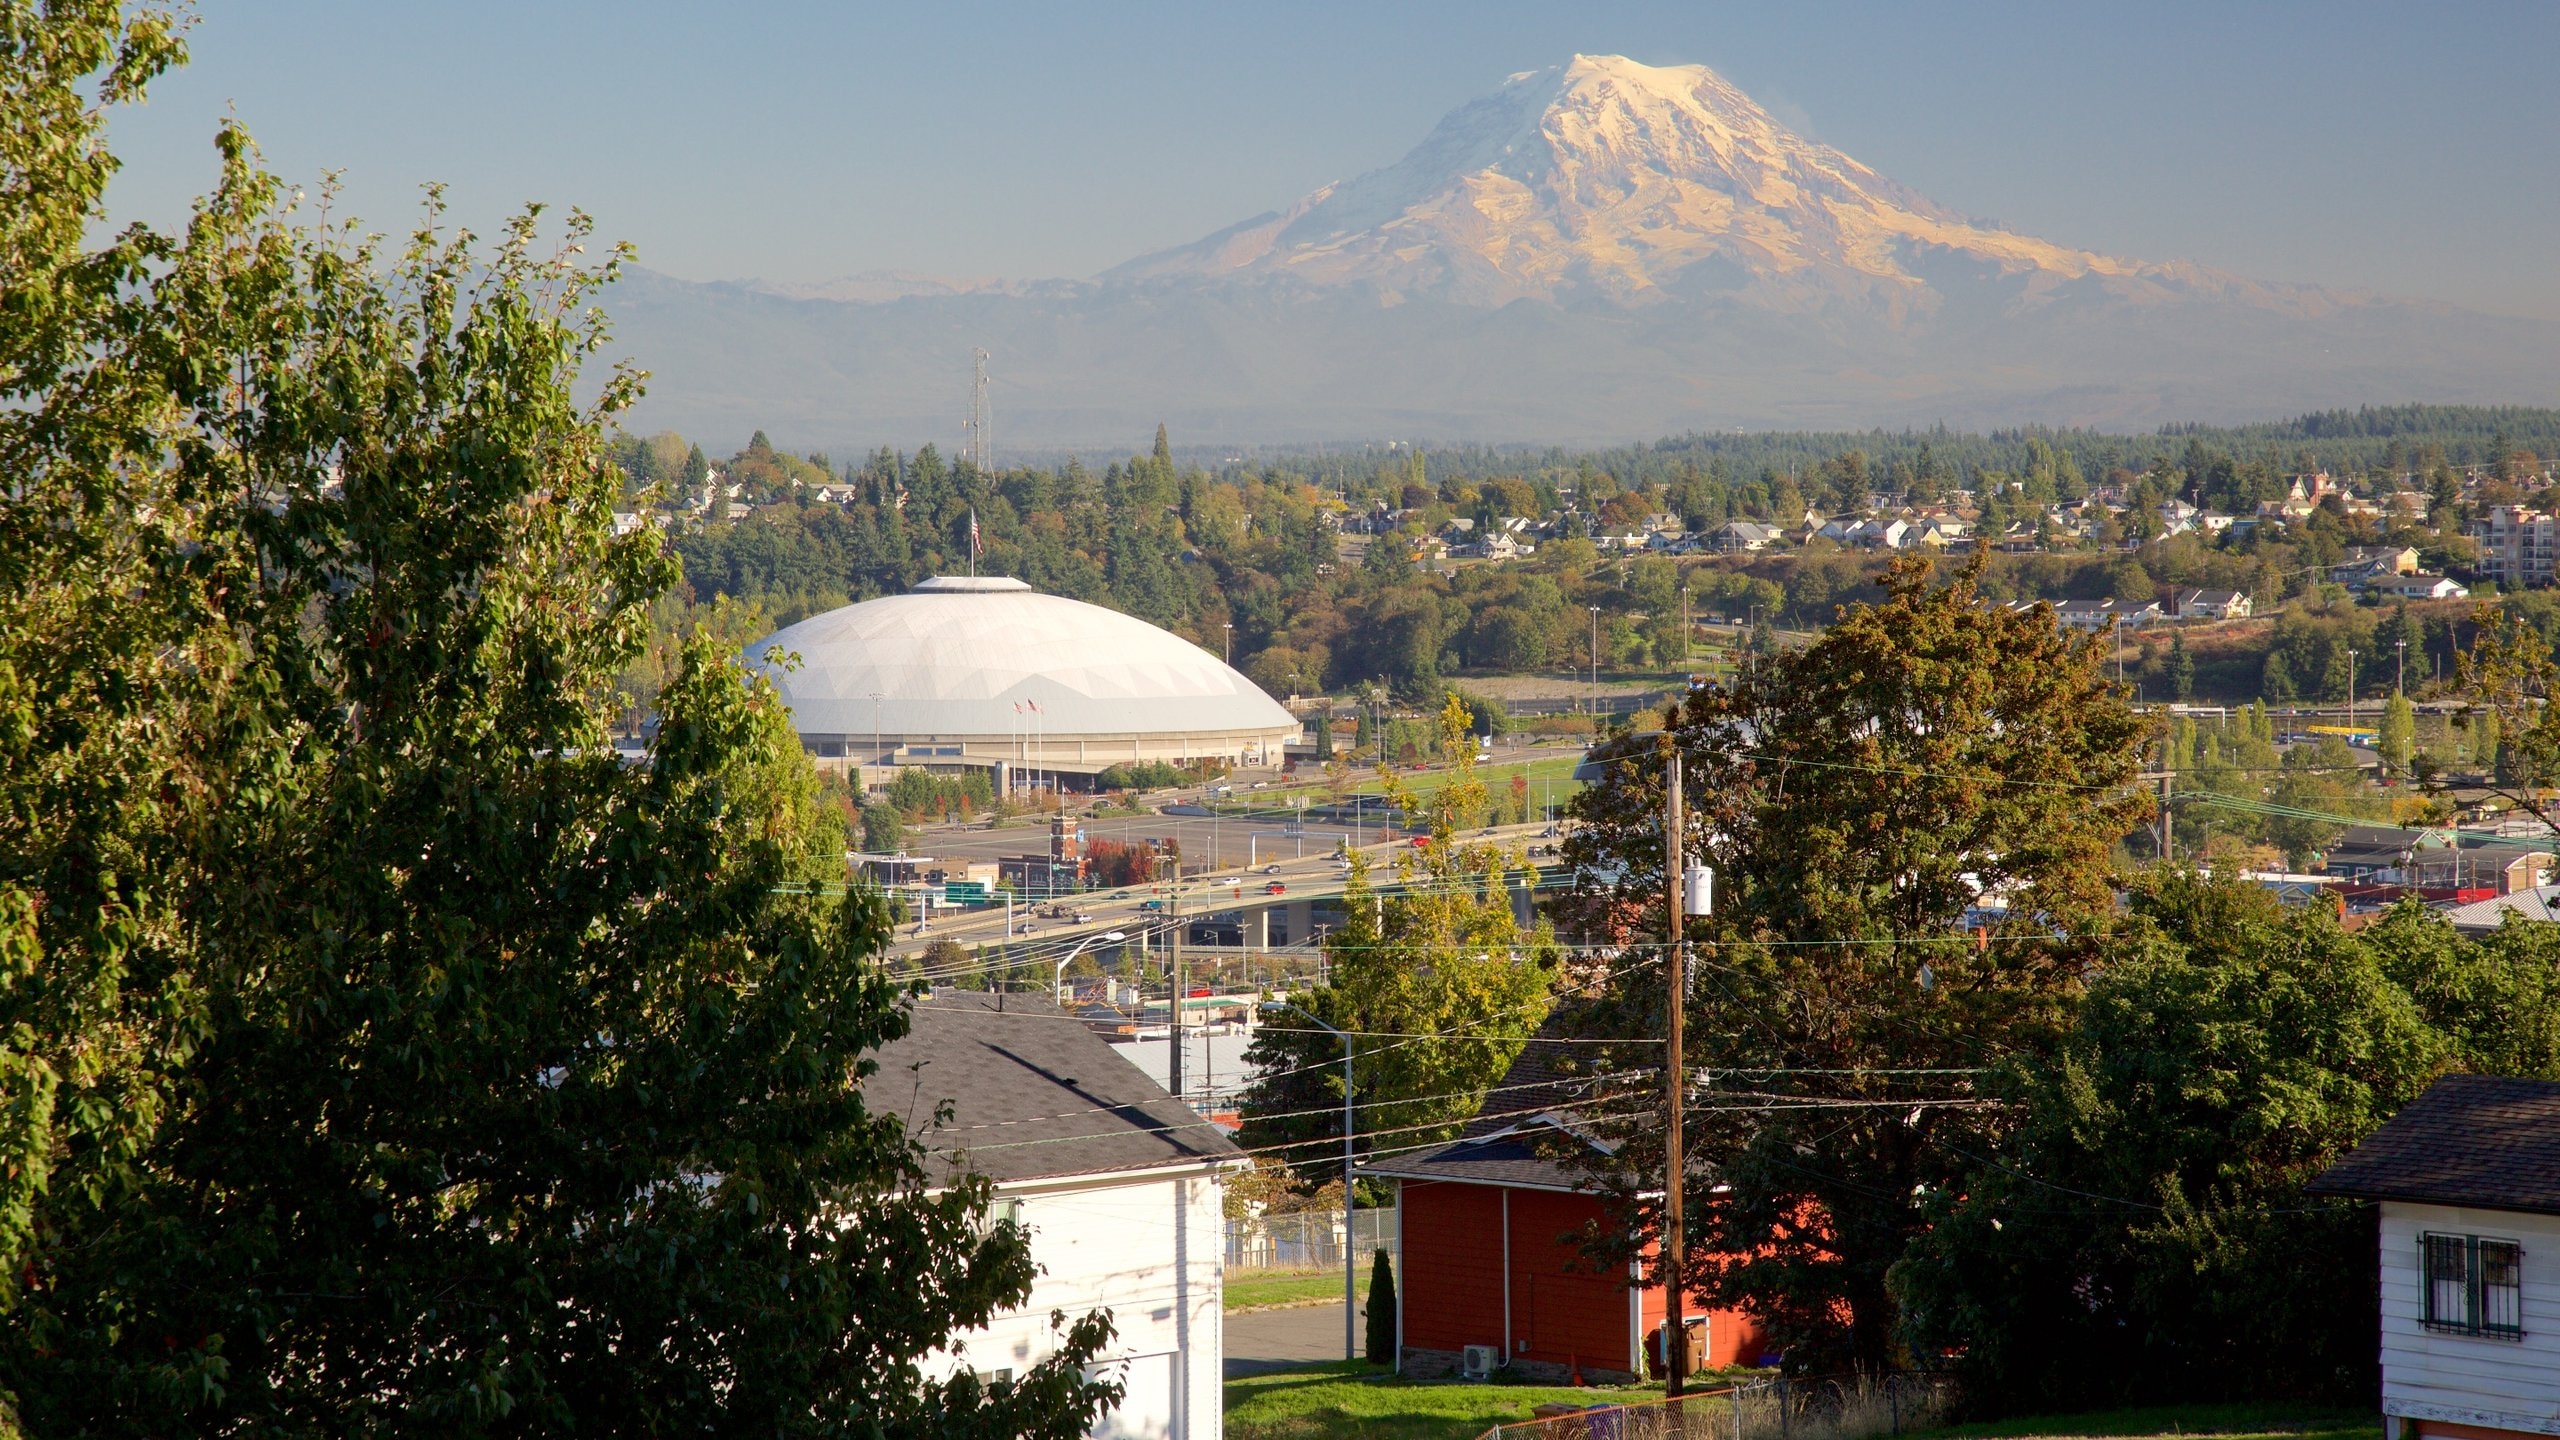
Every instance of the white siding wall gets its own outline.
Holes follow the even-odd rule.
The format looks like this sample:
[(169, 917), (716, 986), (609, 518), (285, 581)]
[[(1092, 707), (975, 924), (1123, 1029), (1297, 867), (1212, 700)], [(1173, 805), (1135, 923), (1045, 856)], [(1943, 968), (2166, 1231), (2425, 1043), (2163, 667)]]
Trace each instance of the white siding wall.
[(1094, 1309), (1109, 1309), (1116, 1325), (1108, 1373), (1126, 1385), (1125, 1402), (1092, 1433), (1110, 1440), (1222, 1440), (1222, 1329), (1223, 1225), (1220, 1178), (1198, 1173), (1114, 1183), (1109, 1178), (1001, 1185), (999, 1200), (1019, 1200), (1041, 1274), (1026, 1305), (967, 1338), (965, 1364), (980, 1372), (1024, 1369), (1053, 1352), (1049, 1313), (1062, 1309), (1071, 1321)]
[[(2381, 1346), (2386, 1414), (2560, 1435), (2560, 1218), (2386, 1201), (2380, 1222)], [(2423, 1328), (2419, 1236), (2427, 1231), (2517, 1240), (2522, 1246), (2521, 1288), (2523, 1336), (2521, 1340), (2436, 1333)]]

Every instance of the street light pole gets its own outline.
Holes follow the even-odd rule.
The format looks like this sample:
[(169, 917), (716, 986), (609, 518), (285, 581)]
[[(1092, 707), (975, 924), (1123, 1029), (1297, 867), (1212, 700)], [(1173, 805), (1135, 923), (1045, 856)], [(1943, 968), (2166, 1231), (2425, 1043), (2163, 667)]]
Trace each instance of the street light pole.
[(880, 766), (882, 751), (882, 735), (880, 705), (883, 692), (868, 692), (874, 708), (874, 741), (873, 766)]
[(1223, 628), (1225, 632), (1225, 663), (1232, 666), (1232, 640), (1233, 624), (1229, 622), (1223, 622)]
[(1354, 1166), (1353, 1036), (1291, 1002), (1273, 1000), (1264, 1003), (1264, 1009), (1291, 1009), (1321, 1028), (1339, 1037), (1343, 1043), (1343, 1086), (1344, 1094), (1343, 1135), (1345, 1351), (1346, 1362), (1358, 1358), (1355, 1336), (1355, 1246), (1353, 1170)]
[[(2349, 664), (2349, 683), (2347, 689), (2347, 719), (2350, 732), (2355, 730), (2356, 720), (2355, 662), (2357, 658), (2357, 651), (2351, 648), (2346, 651)], [(2351, 743), (2353, 738), (2352, 732), (2349, 737)]]
[(2395, 695), (2405, 693), (2405, 639), (2397, 639), (2395, 643), (2396, 664), (2395, 679)]
[(1124, 942), (1127, 938), (1124, 932), (1114, 930), (1087, 937), (1076, 945), (1056, 966), (1055, 991), (1062, 1009), (1067, 1000), (1063, 981), (1063, 972), (1083, 951), (1098, 940), (1110, 943)]
[(1601, 608), (1596, 605), (1587, 606), (1590, 614), (1590, 680), (1594, 693), (1593, 701), (1595, 714), (1598, 708), (1597, 699), (1598, 629), (1598, 620)]

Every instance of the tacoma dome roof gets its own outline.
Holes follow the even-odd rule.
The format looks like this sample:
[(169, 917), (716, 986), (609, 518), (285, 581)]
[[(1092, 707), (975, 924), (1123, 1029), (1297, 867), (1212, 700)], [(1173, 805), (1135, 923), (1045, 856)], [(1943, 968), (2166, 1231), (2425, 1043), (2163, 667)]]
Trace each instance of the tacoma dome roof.
[[(746, 647), (746, 662), (769, 673), (802, 735), (1010, 736), (1037, 728), (1052, 738), (1082, 733), (1190, 735), (1295, 732), (1299, 721), (1258, 687), (1205, 649), (1142, 620), (1095, 605), (1034, 591), (1020, 580), (1003, 577), (944, 577), (922, 581), (908, 593), (878, 598), (810, 617)], [(764, 662), (775, 648), (800, 656), (797, 669)]]

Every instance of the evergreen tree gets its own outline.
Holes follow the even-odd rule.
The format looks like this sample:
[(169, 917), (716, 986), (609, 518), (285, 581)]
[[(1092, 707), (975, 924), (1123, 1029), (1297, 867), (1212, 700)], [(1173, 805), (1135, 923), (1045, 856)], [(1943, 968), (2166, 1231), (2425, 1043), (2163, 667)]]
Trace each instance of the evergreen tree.
[(2193, 697), (2195, 671), (2194, 662), (2184, 643), (2183, 633), (2174, 633), (2165, 663), (2164, 672), (2174, 699), (2183, 702)]
[(2268, 654), (2262, 668), (2261, 693), (2265, 701), (2279, 704), (2293, 701), (2297, 695), (2291, 669), (2282, 650), (2273, 648)]
[(1373, 1252), (1373, 1263), (1365, 1310), (1366, 1359), (1373, 1365), (1393, 1365), (1397, 1359), (1398, 1303), (1393, 1266), (1387, 1251), (1381, 1247)]

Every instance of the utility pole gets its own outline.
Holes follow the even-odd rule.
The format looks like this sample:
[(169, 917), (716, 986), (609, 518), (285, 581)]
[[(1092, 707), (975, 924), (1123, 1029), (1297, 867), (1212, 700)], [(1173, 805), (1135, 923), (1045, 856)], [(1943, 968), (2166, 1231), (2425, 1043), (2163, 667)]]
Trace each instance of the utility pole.
[(2396, 667), (2395, 678), (2395, 695), (2405, 693), (2405, 639), (2395, 640)]
[(1184, 1077), (1184, 1032), (1182, 1005), (1188, 990), (1182, 951), (1182, 926), (1179, 916), (1181, 866), (1179, 854), (1172, 858), (1172, 883), (1168, 889), (1165, 914), (1169, 924), (1169, 967), (1172, 989), (1169, 1010), (1169, 1019), (1172, 1048), (1170, 1063), (1170, 1091), (1175, 1099), (1182, 1100)]
[(1232, 666), (1232, 640), (1233, 624), (1229, 622), (1221, 622), (1225, 633), (1225, 663)]
[(1666, 1310), (1663, 1355), (1667, 1399), (1683, 1395), (1686, 1357), (1682, 1275), (1684, 1246), (1683, 1147), (1684, 1112), (1683, 1029), (1685, 1002), (1685, 870), (1682, 862), (1683, 786), (1681, 755), (1675, 736), (1664, 736), (1665, 781), (1664, 804), (1668, 1011), (1666, 1019), (1667, 1121), (1662, 1249)]
[[(2356, 716), (2355, 664), (2358, 652), (2351, 648), (2346, 651), (2349, 664), (2349, 681), (2347, 689), (2347, 715), (2348, 727), (2351, 732), (2355, 729)], [(2353, 738), (2352, 733), (2349, 738), (2351, 743)]]

